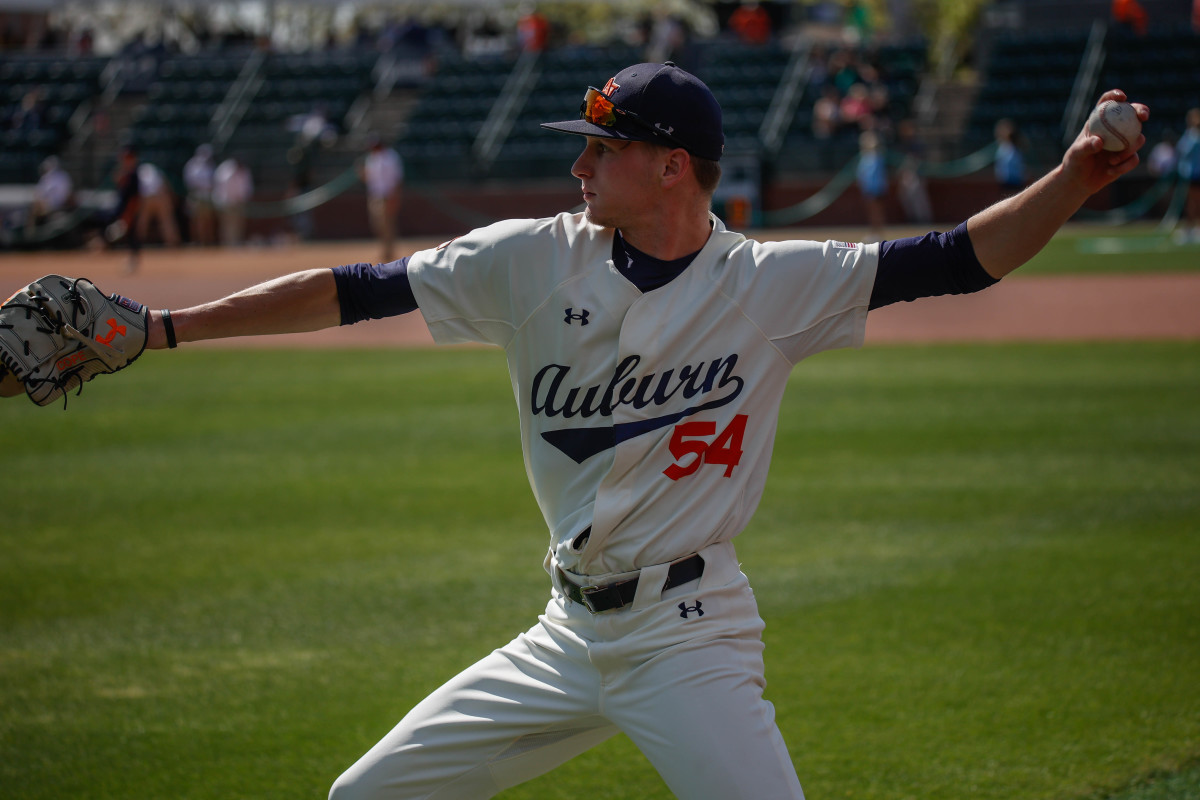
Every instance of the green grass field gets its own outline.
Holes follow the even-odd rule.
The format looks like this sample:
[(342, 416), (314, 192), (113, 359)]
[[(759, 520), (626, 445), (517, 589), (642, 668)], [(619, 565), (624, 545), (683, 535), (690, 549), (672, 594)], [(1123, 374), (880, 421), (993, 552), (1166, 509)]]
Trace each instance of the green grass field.
[[(547, 538), (521, 466), (514, 405), (502, 359), (496, 351), (220, 352), (149, 353), (129, 372), (95, 381), (64, 412), (15, 399), (0, 405), (0, 440), (11, 463), (2, 485), (7, 518), (0, 531), (0, 795), (9, 798), (315, 798), (427, 691), (530, 624), (549, 592), (541, 564)], [(785, 401), (771, 479), (759, 515), (737, 543), (766, 620), (768, 690), (809, 798), (977, 798), (1175, 800), (1200, 797), (1200, 343), (890, 347), (824, 354), (798, 367)], [(622, 736), (503, 798), (668, 798), (654, 771)]]
[(1098, 225), (1072, 225), (1059, 232), (1038, 255), (1020, 269), (1020, 275), (1095, 273), (1123, 273), (1197, 271), (1200, 267), (1200, 242), (1177, 243), (1171, 232), (1160, 230), (1155, 223), (1137, 223), (1118, 227)]

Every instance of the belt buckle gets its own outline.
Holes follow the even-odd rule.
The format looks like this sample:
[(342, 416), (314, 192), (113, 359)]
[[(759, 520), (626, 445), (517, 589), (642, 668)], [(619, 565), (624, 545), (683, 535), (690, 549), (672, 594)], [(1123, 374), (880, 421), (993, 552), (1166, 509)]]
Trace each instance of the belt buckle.
[[(624, 601), (617, 587), (629, 582), (627, 581), (602, 586), (593, 584), (581, 585), (574, 583), (560, 567), (559, 570), (566, 595), (569, 600), (582, 604), (592, 615), (606, 614), (623, 608), (631, 604)], [(611, 592), (615, 601), (610, 607), (598, 608), (593, 599), (593, 597)]]
[(602, 591), (604, 587), (593, 585), (587, 586), (578, 586), (579, 600), (588, 610), (593, 615), (607, 612), (614, 609), (599, 610), (593, 606), (591, 595)]
[[(605, 614), (620, 610), (631, 604), (624, 599), (619, 588), (620, 587), (632, 582), (636, 584), (637, 578), (601, 586), (595, 586), (581, 587), (580, 592), (584, 604), (593, 615)], [(611, 598), (611, 604), (603, 608), (598, 608), (593, 602), (593, 596), (606, 596)]]

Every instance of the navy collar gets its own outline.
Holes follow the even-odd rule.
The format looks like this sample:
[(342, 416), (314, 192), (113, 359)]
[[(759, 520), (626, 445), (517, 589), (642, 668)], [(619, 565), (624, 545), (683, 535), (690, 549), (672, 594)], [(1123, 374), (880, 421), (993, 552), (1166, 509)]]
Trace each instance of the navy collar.
[(613, 236), (612, 257), (617, 270), (637, 287), (641, 292), (645, 293), (666, 285), (685, 270), (700, 251), (673, 260), (665, 261), (646, 254), (627, 243), (617, 229)]

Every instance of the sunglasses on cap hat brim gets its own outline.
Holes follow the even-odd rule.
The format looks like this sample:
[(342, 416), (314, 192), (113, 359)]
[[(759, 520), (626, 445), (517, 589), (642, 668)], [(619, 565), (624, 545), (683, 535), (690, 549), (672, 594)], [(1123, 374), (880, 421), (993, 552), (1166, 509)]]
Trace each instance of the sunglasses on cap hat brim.
[(683, 142), (639, 117), (636, 113), (619, 108), (601, 90), (589, 86), (581, 105), (579, 121), (556, 123), (544, 123), (541, 127), (572, 133), (619, 139), (662, 142), (691, 151)]

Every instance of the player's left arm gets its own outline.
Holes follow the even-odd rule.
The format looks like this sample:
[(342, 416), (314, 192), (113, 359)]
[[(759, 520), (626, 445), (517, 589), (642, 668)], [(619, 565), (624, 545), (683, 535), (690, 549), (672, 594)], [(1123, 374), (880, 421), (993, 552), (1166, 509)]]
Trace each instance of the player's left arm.
[[(1145, 144), (1145, 136), (1140, 134), (1132, 146), (1119, 153), (1103, 150), (1101, 137), (1082, 130), (1068, 149), (1059, 165), (1023, 191), (976, 214), (967, 221), (967, 228), (976, 256), (986, 271), (995, 278), (1001, 278), (1025, 263), (1042, 249), (1050, 239), (1082, 206), (1089, 197), (1135, 168), (1139, 162), (1138, 150)], [(1110, 89), (1098, 102), (1127, 100), (1123, 91)], [(1144, 123), (1149, 117), (1149, 108), (1143, 104), (1133, 103), (1139, 119)]]

